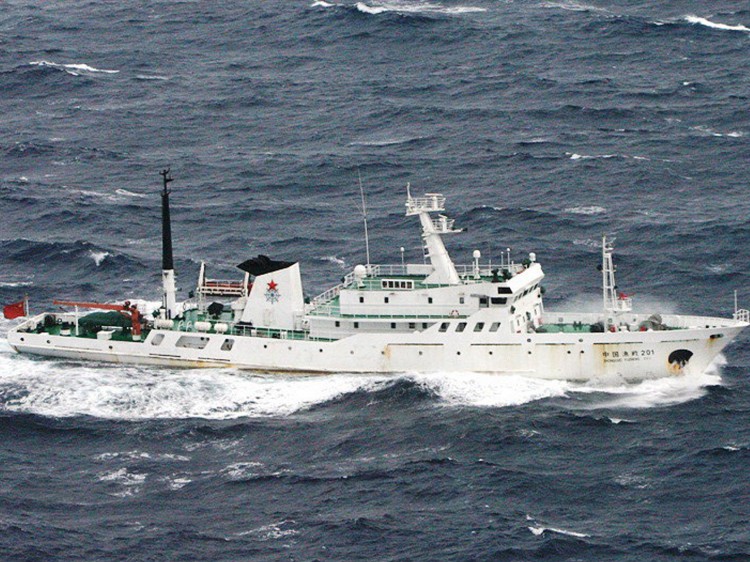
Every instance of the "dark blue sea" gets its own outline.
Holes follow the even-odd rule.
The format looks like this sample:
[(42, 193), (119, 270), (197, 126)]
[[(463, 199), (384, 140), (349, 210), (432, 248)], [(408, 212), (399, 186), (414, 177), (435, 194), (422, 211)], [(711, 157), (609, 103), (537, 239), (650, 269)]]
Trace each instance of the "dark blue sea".
[[(737, 289), (740, 305), (750, 305), (750, 148), (750, 8), (746, 0), (650, 2), (639, 0), (336, 0), (322, 1), (4, 0), (0, 5), (0, 298), (4, 305), (29, 296), (32, 313), (52, 308), (53, 298), (105, 301), (160, 298), (160, 170), (171, 166), (175, 258), (181, 299), (194, 287), (200, 262), (206, 259), (211, 277), (238, 277), (235, 265), (260, 253), (300, 262), (307, 294), (314, 297), (366, 258), (359, 201), (359, 178), (367, 195), (372, 262), (420, 261), (419, 225), (404, 215), (405, 190), (446, 194), (449, 213), (466, 232), (446, 241), (456, 263), (469, 263), (474, 248), (498, 260), (508, 247), (518, 261), (533, 250), (544, 267), (547, 310), (600, 307), (600, 236), (615, 236), (620, 289), (634, 294), (636, 310), (729, 316)], [(704, 374), (617, 386), (598, 386), (470, 374), (407, 373), (393, 378), (347, 374), (305, 378), (227, 370), (179, 370), (83, 363), (15, 355), (3, 338), (13, 321), (1, 321), (0, 335), (0, 559), (10, 561), (750, 561), (750, 333), (743, 333)]]

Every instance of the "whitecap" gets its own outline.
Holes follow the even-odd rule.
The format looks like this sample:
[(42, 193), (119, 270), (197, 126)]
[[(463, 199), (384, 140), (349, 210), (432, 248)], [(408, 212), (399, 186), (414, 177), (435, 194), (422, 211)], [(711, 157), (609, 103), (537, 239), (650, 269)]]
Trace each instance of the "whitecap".
[(33, 281), (0, 281), (0, 287), (11, 288), (25, 287), (33, 285)]
[(592, 215), (605, 213), (607, 211), (604, 207), (593, 205), (588, 206), (579, 206), (566, 208), (565, 211), (566, 213), (586, 215)]
[(574, 239), (573, 242), (574, 245), (582, 246), (590, 248), (601, 248), (601, 241), (594, 240), (588, 239)]
[(359, 1), (356, 5), (357, 10), (361, 12), (373, 15), (377, 15), (385, 12), (394, 11), (385, 7), (371, 7)]
[(107, 74), (114, 74), (119, 73), (119, 70), (100, 69), (81, 63), (62, 64), (43, 60), (29, 62), (30, 65), (36, 66), (53, 68), (64, 71), (71, 75), (76, 76), (100, 73)]
[(532, 516), (527, 514), (525, 519), (529, 522), (533, 524), (527, 527), (534, 535), (539, 536), (543, 535), (545, 532), (549, 532), (580, 538), (586, 538), (591, 536), (584, 533), (562, 529), (563, 528), (547, 527), (540, 524)]
[(175, 491), (180, 489), (193, 481), (190, 478), (182, 476), (178, 477), (166, 477), (167, 484), (171, 490)]
[(566, 152), (566, 156), (567, 154), (571, 160), (576, 160), (599, 159), (607, 159), (616, 158), (620, 155), (614, 154), (590, 155), (584, 155), (576, 153), (570, 153)]
[(106, 258), (111, 255), (109, 252), (103, 251), (99, 251), (99, 252), (91, 250), (89, 253), (90, 256), (94, 261), (98, 268)]
[(333, 6), (333, 4), (331, 4), (322, 0), (317, 0), (310, 6), (313, 7), (317, 7), (328, 8)]
[(740, 24), (735, 25), (713, 22), (707, 19), (693, 15), (688, 15), (684, 17), (685, 21), (695, 25), (700, 25), (714, 29), (728, 31), (733, 31), (750, 32), (750, 28)]
[(592, 5), (574, 1), (566, 1), (564, 2), (546, 2), (541, 5), (544, 8), (555, 8), (569, 11), (590, 12), (608, 12), (605, 9)]
[(716, 137), (740, 138), (744, 136), (744, 133), (737, 131), (732, 131), (725, 133), (717, 131), (709, 127), (700, 125), (698, 126), (690, 127), (691, 130), (694, 130), (704, 134)]
[(297, 535), (300, 533), (297, 530), (292, 528), (286, 529), (281, 527), (295, 522), (288, 520), (284, 520), (279, 522), (261, 526), (260, 527), (236, 533), (235, 536), (241, 537), (246, 536), (252, 536), (257, 539), (263, 541), (279, 539)]
[(339, 258), (334, 255), (326, 256), (320, 259), (324, 261), (337, 265), (344, 270), (348, 269), (346, 262), (343, 258)]
[(380, 147), (404, 144), (422, 139), (425, 137), (418, 136), (416, 137), (403, 137), (389, 138), (378, 140), (370, 140), (354, 141), (350, 143), (350, 146), (361, 146)]
[(447, 7), (439, 4), (400, 2), (382, 3), (378, 5), (371, 6), (362, 2), (357, 2), (356, 9), (361, 12), (372, 15), (377, 15), (388, 12), (393, 12), (403, 14), (417, 14), (421, 13), (430, 14), (430, 13), (452, 15), (469, 13), (486, 12), (485, 8), (466, 6)]
[(503, 407), (519, 405), (547, 398), (565, 396), (570, 384), (564, 381), (529, 378), (518, 375), (497, 375), (466, 372), (464, 373), (446, 373), (414, 374), (409, 377), (421, 387), (435, 394), (445, 406)]
[(146, 195), (133, 192), (123, 189), (117, 189), (116, 192), (117, 194), (130, 197), (143, 198), (147, 197), (146, 196)]
[(169, 80), (169, 77), (160, 75), (137, 75), (134, 77), (138, 80), (149, 81), (164, 81)]

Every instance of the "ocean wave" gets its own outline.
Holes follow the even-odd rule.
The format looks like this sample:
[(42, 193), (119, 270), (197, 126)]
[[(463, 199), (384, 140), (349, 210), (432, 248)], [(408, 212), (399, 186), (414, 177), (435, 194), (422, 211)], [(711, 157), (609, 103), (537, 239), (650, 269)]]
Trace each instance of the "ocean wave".
[(380, 140), (370, 140), (354, 141), (350, 143), (350, 146), (361, 146), (380, 147), (412, 143), (418, 141), (422, 140), (426, 137), (419, 136), (415, 137), (388, 138)]
[(605, 9), (600, 7), (571, 0), (570, 1), (554, 2), (545, 2), (541, 4), (541, 7), (546, 8), (551, 8), (560, 9), (568, 11), (585, 12), (593, 12), (610, 13)]
[(704, 26), (712, 29), (726, 31), (731, 31), (750, 32), (750, 28), (740, 24), (733, 25), (710, 21), (706, 18), (693, 15), (687, 15), (683, 19), (691, 24)]
[(334, 255), (322, 257), (321, 260), (327, 262), (334, 264), (338, 266), (343, 270), (348, 270), (349, 268), (345, 260)]
[(589, 206), (579, 206), (566, 208), (564, 212), (573, 214), (590, 215), (602, 214), (607, 212), (607, 209), (603, 207), (595, 205), (591, 205)]
[(459, 373), (414, 374), (410, 377), (419, 385), (436, 396), (444, 406), (454, 406), (501, 407), (516, 406), (551, 397), (564, 397), (571, 386), (566, 381), (536, 379), (515, 375), (498, 376), (494, 375), (465, 372)]
[(378, 15), (391, 12), (399, 14), (438, 14), (453, 15), (471, 13), (486, 12), (485, 8), (478, 7), (464, 6), (447, 7), (440, 4), (430, 3), (400, 2), (386, 2), (370, 5), (360, 1), (356, 5), (356, 9), (361, 12), (371, 15)]
[(592, 536), (588, 534), (555, 527), (544, 526), (536, 522), (535, 518), (528, 514), (525, 519), (532, 524), (528, 528), (534, 535), (539, 536), (548, 533), (552, 533), (564, 535), (577, 538), (587, 538)]
[(137, 80), (146, 81), (165, 81), (170, 79), (169, 77), (160, 75), (140, 75), (140, 74), (135, 76), (136, 81)]
[(117, 70), (99, 69), (86, 64), (78, 63), (63, 64), (42, 60), (37, 61), (32, 61), (27, 64), (34, 66), (51, 68), (63, 71), (73, 76), (89, 75), (96, 74), (116, 74), (120, 72)]
[(133, 192), (120, 188), (121, 189), (116, 189), (115, 193), (119, 195), (127, 196), (128, 197), (140, 198), (144, 198), (148, 197), (146, 195)]
[(703, 134), (707, 136), (719, 137), (740, 138), (745, 136), (744, 133), (739, 131), (719, 132), (709, 127), (700, 125), (698, 126), (690, 127), (690, 129), (698, 132)]
[(97, 251), (91, 250), (89, 253), (90, 256), (94, 261), (98, 268), (106, 258), (112, 254), (106, 251)]

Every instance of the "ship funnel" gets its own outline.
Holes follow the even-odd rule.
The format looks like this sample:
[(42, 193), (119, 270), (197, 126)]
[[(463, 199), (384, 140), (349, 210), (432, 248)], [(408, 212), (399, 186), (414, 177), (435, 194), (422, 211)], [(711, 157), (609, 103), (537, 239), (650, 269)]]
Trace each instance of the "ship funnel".
[(159, 173), (163, 179), (163, 189), (161, 193), (162, 207), (162, 269), (163, 291), (163, 304), (164, 316), (168, 319), (173, 318), (176, 314), (176, 299), (175, 278), (171, 230), (171, 225), (169, 201), (169, 196), (171, 192), (168, 185), (173, 179), (170, 175), (170, 170), (166, 169)]

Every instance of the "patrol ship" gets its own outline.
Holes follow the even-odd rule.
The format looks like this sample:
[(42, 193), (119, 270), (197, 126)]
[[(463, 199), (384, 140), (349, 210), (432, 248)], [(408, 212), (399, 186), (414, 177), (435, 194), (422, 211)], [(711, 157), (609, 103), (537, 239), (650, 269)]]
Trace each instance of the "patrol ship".
[(162, 304), (153, 314), (144, 314), (133, 304), (54, 301), (70, 312), (47, 312), (30, 317), (9, 331), (6, 339), (16, 352), (71, 359), (175, 367), (231, 367), (278, 373), (341, 373), (480, 372), (577, 381), (605, 380), (630, 381), (703, 372), (717, 355), (748, 325), (749, 311), (736, 309), (732, 318), (633, 312), (631, 298), (616, 290), (612, 241), (601, 239), (602, 309), (595, 313), (546, 311), (543, 302), (543, 271), (533, 252), (518, 263), (505, 254), (499, 264), (483, 263), (477, 249), (469, 265), (454, 265), (442, 238), (460, 231), (445, 214), (445, 197), (435, 192), (413, 197), (408, 186), (405, 213), (420, 220), (425, 263), (386, 265), (364, 264), (355, 266), (342, 282), (309, 301), (304, 297), (299, 264), (260, 256), (237, 265), (245, 274), (238, 280), (210, 279), (202, 263), (194, 299), (177, 304), (169, 206), (169, 169), (162, 173)]

